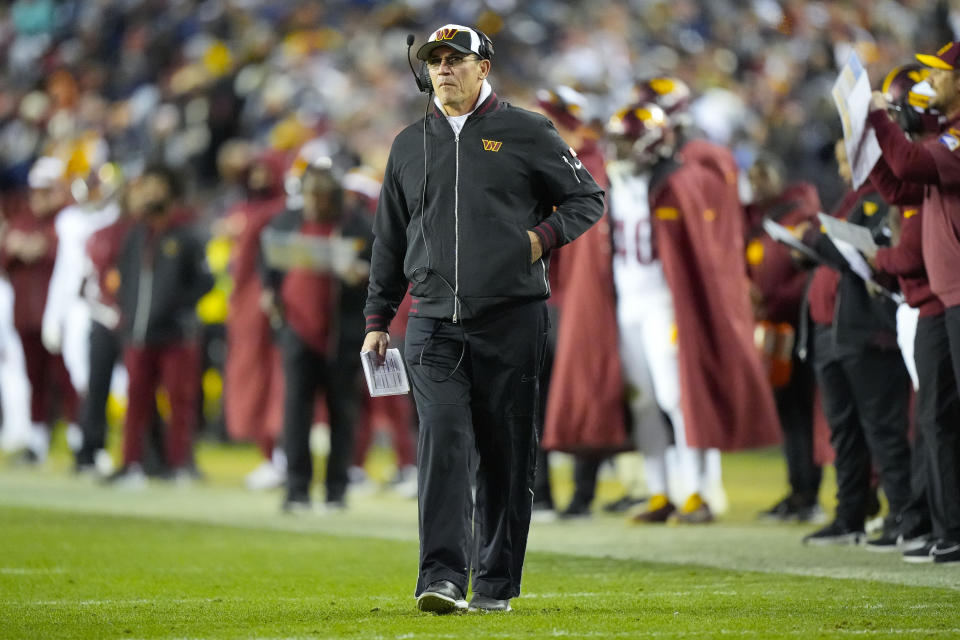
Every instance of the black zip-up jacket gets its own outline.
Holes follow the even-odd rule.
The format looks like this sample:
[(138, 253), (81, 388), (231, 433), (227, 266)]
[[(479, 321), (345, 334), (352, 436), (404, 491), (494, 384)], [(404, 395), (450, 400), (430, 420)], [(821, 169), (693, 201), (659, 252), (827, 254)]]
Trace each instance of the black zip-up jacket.
[[(434, 103), (432, 114), (405, 129), (395, 139), (389, 156), (374, 225), (374, 240), (370, 282), (365, 310), (366, 331), (386, 331), (409, 284), (413, 283), (411, 315), (465, 321), (504, 305), (549, 297), (549, 251), (577, 238), (603, 215), (603, 192), (547, 118), (500, 101), (493, 93), (467, 118), (458, 137)], [(538, 233), (545, 255), (532, 265), (528, 230)]]
[(143, 223), (136, 224), (129, 231), (118, 259), (120, 285), (117, 298), (121, 309), (123, 337), (137, 346), (166, 344), (194, 337), (198, 326), (195, 306), (201, 297), (212, 288), (214, 281), (207, 267), (204, 244), (194, 231), (182, 222), (176, 221), (158, 233)]
[[(813, 229), (804, 236), (804, 242), (813, 248), (823, 258), (826, 265), (840, 272), (841, 276), (839, 281), (832, 326), (837, 355), (857, 354), (869, 348), (888, 349), (898, 349), (896, 319), (897, 303), (884, 295), (871, 295), (862, 279), (852, 271), (847, 262), (826, 234)], [(862, 194), (846, 218), (848, 222), (869, 228), (878, 245), (887, 245), (890, 241), (882, 234), (889, 208), (871, 187), (861, 188)], [(805, 295), (802, 321), (812, 323), (807, 312), (808, 302)], [(813, 333), (805, 326), (800, 339), (805, 341)]]

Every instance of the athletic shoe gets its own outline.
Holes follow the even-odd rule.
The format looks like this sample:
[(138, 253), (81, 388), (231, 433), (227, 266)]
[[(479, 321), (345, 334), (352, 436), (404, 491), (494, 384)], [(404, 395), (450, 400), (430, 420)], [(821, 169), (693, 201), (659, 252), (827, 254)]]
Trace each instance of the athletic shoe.
[(266, 460), (245, 476), (245, 484), (248, 490), (255, 491), (263, 491), (275, 489), (284, 486), (286, 479), (286, 474), (282, 471), (270, 460)]
[(808, 535), (803, 538), (803, 543), (808, 545), (817, 546), (842, 545), (858, 545), (862, 543), (866, 536), (864, 530), (860, 529), (852, 529), (835, 521)]
[(417, 606), (420, 611), (438, 614), (446, 614), (465, 610), (468, 606), (460, 589), (449, 580), (440, 580), (432, 583), (417, 597)]
[(926, 533), (910, 537), (902, 535), (898, 546), (901, 552), (906, 552), (915, 550), (924, 547), (930, 539), (930, 533)]
[(469, 604), (468, 610), (472, 612), (476, 611), (489, 612), (508, 612), (512, 611), (509, 599), (497, 599), (478, 594), (474, 594)]
[(822, 508), (818, 502), (813, 504), (800, 507), (796, 514), (796, 522), (803, 524), (824, 524), (828, 522), (829, 518), (825, 511)]
[(314, 512), (313, 504), (306, 492), (288, 492), (281, 506), (282, 512), (293, 515), (306, 514)]
[(662, 494), (656, 494), (649, 499), (645, 510), (631, 517), (630, 520), (635, 523), (665, 523), (673, 513), (676, 512), (676, 507), (671, 503), (666, 495)]
[(714, 522), (714, 517), (711, 510), (708, 505), (702, 498), (698, 492), (690, 495), (681, 509), (673, 513), (670, 519), (671, 522), (679, 524), (705, 524)]
[(932, 551), (936, 546), (938, 541), (930, 539), (922, 546), (903, 552), (902, 558), (905, 562), (912, 563), (931, 563), (935, 560), (932, 555)]
[(650, 499), (646, 497), (633, 497), (626, 495), (615, 501), (606, 504), (602, 506), (602, 511), (609, 513), (623, 513), (628, 511), (637, 506), (646, 502)]
[(132, 463), (122, 467), (104, 479), (105, 483), (121, 489), (134, 490), (139, 490), (147, 487), (147, 478), (141, 465), (137, 463)]
[(591, 516), (591, 511), (589, 505), (578, 501), (574, 500), (562, 511), (557, 516), (562, 520), (568, 520), (590, 518)]
[(960, 541), (955, 540), (941, 541), (932, 549), (931, 554), (934, 563), (940, 564), (951, 563), (960, 563)]
[(877, 552), (892, 552), (900, 550), (900, 544), (903, 537), (896, 528), (890, 527), (886, 527), (879, 537), (868, 540), (865, 545), (866, 550)]
[(342, 497), (338, 499), (328, 500), (324, 501), (324, 511), (331, 513), (337, 513), (347, 511), (347, 504), (345, 498)]
[(758, 518), (763, 521), (774, 522), (788, 522), (796, 518), (798, 508), (794, 494), (791, 493), (778, 502), (770, 508), (759, 513)]

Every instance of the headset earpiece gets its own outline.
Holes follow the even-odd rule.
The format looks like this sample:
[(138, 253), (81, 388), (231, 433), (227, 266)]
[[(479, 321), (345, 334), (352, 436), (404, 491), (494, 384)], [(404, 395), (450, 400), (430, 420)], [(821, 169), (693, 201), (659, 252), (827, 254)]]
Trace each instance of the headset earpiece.
[(478, 53), (482, 59), (491, 60), (494, 54), (494, 48), (491, 39), (484, 33), (478, 29), (474, 28), (475, 33), (479, 36), (480, 42), (478, 49)]
[(421, 62), (419, 66), (419, 72), (416, 76), (416, 83), (421, 92), (426, 93), (432, 93), (433, 91), (432, 82), (429, 71), (425, 62)]

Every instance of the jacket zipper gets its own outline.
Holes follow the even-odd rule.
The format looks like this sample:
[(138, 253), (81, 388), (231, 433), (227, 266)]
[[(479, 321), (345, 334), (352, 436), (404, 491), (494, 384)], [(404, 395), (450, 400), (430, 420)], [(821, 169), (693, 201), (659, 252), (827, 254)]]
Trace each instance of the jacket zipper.
[(460, 164), (459, 143), (460, 135), (458, 132), (455, 136), (456, 161), (455, 163), (455, 202), (454, 206), (455, 224), (455, 238), (454, 259), (455, 263), (454, 302), (454, 308), (452, 318), (452, 323), (457, 323), (459, 316), (459, 205), (459, 172)]
[(545, 294), (549, 294), (549, 287), (546, 269), (542, 256), (539, 260), (542, 269), (544, 286), (545, 286)]
[(152, 257), (148, 246), (144, 249), (144, 259), (141, 263), (140, 275), (138, 285), (137, 305), (134, 319), (133, 336), (136, 343), (145, 345), (152, 300), (152, 286), (153, 278)]
[(575, 179), (576, 179), (577, 183), (582, 183), (578, 175), (575, 167), (573, 166), (565, 155), (561, 154), (561, 159), (570, 167)]

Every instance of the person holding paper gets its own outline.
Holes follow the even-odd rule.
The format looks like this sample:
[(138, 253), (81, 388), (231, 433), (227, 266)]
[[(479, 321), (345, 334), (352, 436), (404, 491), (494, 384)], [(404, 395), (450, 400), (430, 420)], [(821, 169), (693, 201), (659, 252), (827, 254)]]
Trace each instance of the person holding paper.
[[(784, 186), (782, 169), (777, 159), (762, 155), (747, 172), (753, 192), (753, 200), (745, 209), (747, 222), (746, 261), (752, 285), (751, 291), (756, 322), (785, 327), (795, 336), (799, 325), (802, 302), (810, 274), (792, 259), (789, 248), (773, 239), (763, 228), (763, 220), (771, 220), (787, 227), (813, 222), (822, 207), (815, 186), (804, 181)], [(811, 522), (823, 517), (819, 496), (822, 470), (816, 459), (814, 447), (814, 404), (815, 382), (811, 364), (799, 358), (795, 338), (794, 347), (786, 354), (790, 367), (787, 379), (775, 381), (774, 395), (784, 436), (784, 453), (787, 465), (790, 494), (760, 515), (765, 520)]]
[[(930, 364), (931, 384), (936, 384), (942, 393), (940, 408), (950, 409), (955, 402), (948, 378), (952, 371), (954, 388), (960, 378), (960, 216), (960, 42), (950, 42), (933, 55), (917, 54), (918, 61), (929, 69), (930, 107), (941, 112), (944, 121), (937, 135), (915, 142), (909, 140), (887, 114), (889, 103), (881, 92), (874, 92), (868, 122), (873, 126), (886, 164), (895, 178), (901, 182), (900, 191), (912, 189), (920, 200), (923, 219), (921, 238), (922, 255), (931, 290), (945, 307), (941, 322), (929, 321), (923, 328), (924, 340), (930, 342), (921, 346), (936, 358)], [(960, 473), (960, 422), (951, 420), (937, 424), (927, 445), (931, 456), (930, 492), (934, 532), (928, 544), (917, 550), (905, 552), (904, 559), (917, 562), (960, 563)]]
[(273, 301), (268, 313), (283, 320), (279, 335), (284, 374), (283, 441), (287, 462), (286, 494), (282, 506), (285, 512), (311, 512), (310, 484), (313, 476), (313, 460), (309, 444), (317, 391), (324, 391), (329, 412), (330, 450), (327, 461), (325, 507), (334, 510), (345, 508), (349, 466), (352, 455), (353, 433), (358, 403), (359, 361), (355, 355), (363, 339), (357, 320), (363, 308), (369, 266), (370, 228), (366, 214), (343, 211), (343, 187), (328, 157), (312, 160), (304, 172), (301, 189), (302, 209), (289, 209), (273, 219), (267, 227), (277, 232), (301, 234), (306, 239), (351, 240), (359, 253), (344, 264), (329, 260), (322, 264), (297, 266), (286, 270), (267, 267), (263, 274), (267, 301)]
[[(887, 530), (897, 526), (899, 517), (910, 498), (910, 449), (906, 437), (910, 382), (896, 339), (896, 304), (886, 296), (870, 296), (862, 279), (854, 273), (828, 236), (817, 226), (797, 227), (805, 242), (826, 262), (815, 271), (807, 299), (812, 335), (813, 364), (835, 452), (838, 507), (832, 522), (805, 537), (804, 542), (811, 545), (858, 544), (865, 540), (864, 526), (873, 492), (871, 485), (872, 463), (878, 470), (882, 486), (890, 507), (890, 514), (885, 523)], [(832, 216), (879, 231), (885, 218), (886, 206), (868, 182), (855, 191), (850, 191), (833, 211)], [(851, 175), (842, 139), (835, 147), (840, 174), (849, 185)], [(801, 348), (808, 348), (807, 338), (801, 338)]]
[[(432, 96), (425, 117), (401, 132), (393, 143), (378, 204), (363, 348), (384, 354), (390, 339), (386, 331), (409, 284), (412, 301), (404, 353), (420, 419), (418, 450), (420, 558), (416, 592), (419, 610), (444, 614), (468, 608), (465, 597), (472, 568), (473, 610), (510, 611), (510, 600), (518, 596), (532, 507), (539, 375), (547, 329), (550, 251), (575, 239), (603, 216), (603, 193), (570, 146), (563, 141), (547, 118), (502, 102), (487, 79), (493, 58), (493, 42), (474, 28), (452, 24), (436, 29), (416, 54), (422, 65), (415, 82)], [(475, 478), (470, 469), (473, 450), (479, 454)], [(476, 481), (475, 504), (470, 490)]]

